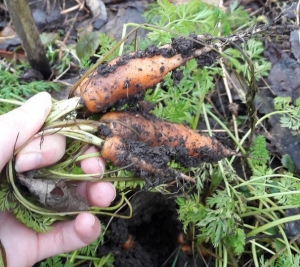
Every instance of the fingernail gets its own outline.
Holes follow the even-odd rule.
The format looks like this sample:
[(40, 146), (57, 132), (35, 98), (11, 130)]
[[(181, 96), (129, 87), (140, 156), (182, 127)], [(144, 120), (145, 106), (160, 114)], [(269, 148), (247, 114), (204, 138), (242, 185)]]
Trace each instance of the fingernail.
[(116, 190), (113, 184), (109, 182), (107, 183), (112, 187), (114, 192), (114, 196), (111, 202), (113, 202), (115, 200), (116, 196)]
[(16, 172), (22, 172), (38, 168), (41, 165), (42, 161), (42, 155), (39, 153), (30, 153), (26, 154), (23, 154), (19, 156), (16, 158), (15, 167)]
[(100, 168), (100, 178), (102, 178), (104, 174), (104, 168), (103, 163), (98, 157), (97, 161)]
[(95, 216), (89, 213), (87, 214), (90, 216), (87, 216), (86, 221), (87, 224), (91, 226), (89, 227), (93, 227), (95, 224), (96, 220)]

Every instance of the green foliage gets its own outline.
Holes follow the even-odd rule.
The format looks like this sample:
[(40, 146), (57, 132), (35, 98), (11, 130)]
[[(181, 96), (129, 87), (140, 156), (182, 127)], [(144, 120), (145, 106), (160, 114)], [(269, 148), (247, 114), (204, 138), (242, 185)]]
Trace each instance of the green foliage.
[[(198, 0), (193, 0), (186, 3), (175, 5), (171, 4), (170, 1), (164, 0), (159, 0), (157, 3), (151, 4), (146, 12), (144, 13), (147, 23), (154, 24), (163, 28), (186, 36), (192, 33), (203, 34), (208, 33), (217, 36), (220, 31), (224, 35), (228, 35), (237, 27), (247, 23), (250, 21), (247, 13), (241, 8), (236, 8), (236, 6), (231, 6), (230, 13), (225, 13), (215, 6), (207, 4)], [(148, 38), (157, 44), (162, 43), (169, 43), (174, 34), (162, 30), (160, 31), (154, 31), (148, 34)], [(216, 26), (220, 21), (221, 28), (217, 30)]]
[(58, 47), (58, 48), (51, 44), (47, 46), (46, 55), (52, 70), (53, 70), (56, 75), (60, 75), (70, 68), (70, 67), (73, 63), (73, 61), (77, 59), (75, 54), (74, 45), (70, 45), (69, 47), (61, 47), (63, 48)]
[(179, 207), (178, 212), (178, 218), (183, 224), (183, 228), (184, 232), (186, 232), (189, 225), (189, 224), (197, 222), (206, 216), (207, 212), (204, 206), (199, 201), (199, 199), (197, 195), (192, 195), (187, 198), (182, 198), (180, 197), (176, 199), (176, 202)]
[[(121, 192), (132, 189), (143, 188), (145, 184), (145, 181), (143, 180), (137, 180), (135, 181), (133, 177), (135, 175), (131, 172), (126, 170), (119, 170), (121, 171), (117, 171), (110, 177), (115, 177), (117, 178), (115, 182), (114, 180), (114, 187)], [(128, 178), (132, 178), (132, 180), (130, 181), (126, 181), (121, 179)]]
[(292, 101), (291, 97), (282, 97), (279, 96), (275, 97), (273, 101), (274, 101), (274, 106), (275, 110), (279, 111), (282, 110), (286, 110), (290, 108), (291, 102)]
[(288, 154), (286, 154), (282, 156), (281, 161), (282, 165), (289, 171), (287, 172), (294, 173), (295, 167), (295, 166), (291, 158)]
[(268, 260), (266, 262), (263, 254), (260, 258), (260, 267), (296, 267), (300, 266), (300, 256), (299, 254), (294, 255), (293, 253), (292, 258), (286, 253), (282, 253), (284, 254), (280, 254), (277, 259), (273, 262), (270, 263)]
[(244, 230), (240, 228), (236, 228), (234, 234), (227, 235), (225, 238), (225, 243), (236, 255), (240, 255), (244, 252), (246, 236)]
[[(285, 172), (281, 177), (273, 178), (275, 174), (273, 169), (267, 166), (269, 159), (268, 152), (266, 146), (265, 138), (262, 136), (257, 136), (254, 141), (253, 147), (250, 148), (251, 154), (251, 158), (248, 160), (252, 162), (252, 170), (253, 174), (249, 183), (254, 189), (249, 193), (257, 197), (261, 197), (266, 196), (270, 193), (277, 193), (273, 196), (278, 205), (298, 205), (300, 202), (300, 198), (298, 194), (289, 194), (289, 192), (296, 191), (300, 191), (300, 184), (299, 180), (293, 177), (292, 173)], [(288, 161), (289, 157), (285, 157), (285, 161)], [(290, 165), (292, 163), (286, 163)]]
[(84, 32), (77, 42), (76, 47), (76, 53), (79, 58), (90, 57), (93, 55), (100, 44), (100, 33), (98, 32)]
[[(191, 1), (187, 4), (172, 5), (169, 1), (165, 0), (158, 0), (157, 3), (150, 5), (148, 11), (145, 12), (144, 15), (148, 23), (157, 25), (169, 30), (180, 33), (184, 35), (188, 35), (192, 32), (203, 33), (209, 32), (216, 24), (218, 20), (219, 16), (219, 9), (213, 7), (200, 1)], [(158, 40), (162, 43), (169, 43), (173, 34), (162, 31), (156, 31), (148, 34), (148, 37), (153, 41)]]
[[(220, 244), (222, 240), (225, 242), (230, 240), (230, 245), (234, 249), (234, 253), (237, 254), (241, 253), (243, 251), (245, 242), (245, 234), (241, 234), (241, 230), (238, 231), (241, 219), (238, 213), (240, 212), (236, 210), (235, 200), (226, 194), (226, 192), (217, 190), (215, 194), (207, 199), (207, 203), (208, 207), (206, 216), (196, 223), (197, 227), (199, 227), (200, 231), (199, 237), (205, 240), (210, 240), (215, 247), (216, 247)], [(235, 242), (235, 246), (231, 245)]]
[(99, 244), (99, 240), (97, 238), (96, 240), (87, 246), (84, 247), (79, 250), (78, 253), (81, 255), (90, 256), (94, 256), (92, 257), (96, 256), (97, 248)]
[[(235, 4), (230, 7), (229, 11), (225, 13), (216, 6), (209, 5), (198, 0), (194, 0), (187, 3), (175, 5), (166, 0), (160, 0), (150, 6), (148, 10), (144, 14), (148, 23), (154, 24), (165, 30), (155, 29), (146, 35), (152, 42), (158, 45), (171, 42), (171, 37), (178, 37), (178, 32), (181, 35), (186, 36), (192, 33), (201, 34), (219, 35), (226, 36), (230, 34), (237, 28), (250, 22), (248, 14), (241, 8)], [(174, 84), (170, 75), (165, 78), (161, 86), (151, 91), (147, 92), (146, 100), (156, 104), (154, 114), (164, 119), (180, 123), (187, 123), (195, 128), (198, 122), (194, 120), (201, 111), (202, 103), (204, 98), (214, 87), (214, 81), (222, 72), (221, 68), (216, 65), (199, 69), (194, 61), (189, 61), (185, 67), (180, 68), (183, 73), (183, 78), (178, 84)], [(258, 79), (267, 74), (271, 66), (261, 55), (263, 51), (263, 47), (261, 42), (250, 40), (246, 45), (242, 44), (242, 48), (253, 62), (256, 70), (255, 77)], [(241, 52), (234, 48), (230, 48), (225, 51), (224, 55), (228, 60), (232, 69), (249, 79), (251, 74), (249, 70), (248, 64)]]
[(269, 157), (268, 152), (266, 146), (266, 142), (265, 138), (261, 135), (258, 135), (255, 139), (253, 143), (253, 145), (250, 150), (250, 160), (254, 166), (261, 166), (266, 165), (269, 160)]
[(57, 256), (53, 256), (55, 257), (48, 258), (40, 264), (40, 267), (72, 267), (73, 265), (73, 264), (69, 262), (63, 263), (62, 264), (62, 260), (61, 257)]
[(280, 119), (280, 125), (283, 127), (288, 128), (294, 131), (298, 131), (300, 128), (300, 98), (296, 99), (295, 103), (293, 106), (291, 97), (278, 97), (274, 98), (274, 107), (276, 111), (283, 111), (281, 116)]
[[(243, 225), (242, 217), (248, 212), (253, 212), (252, 203), (259, 204), (265, 209), (264, 202), (270, 193), (275, 193), (271, 200), (280, 205), (299, 205), (299, 196), (288, 194), (289, 190), (299, 190), (299, 182), (294, 179), (291, 174), (284, 174), (274, 179), (275, 172), (267, 166), (269, 159), (265, 139), (259, 135), (255, 140), (253, 146), (250, 151), (251, 155), (250, 161), (252, 165), (252, 176), (241, 188), (237, 187), (243, 180), (230, 170), (219, 167), (217, 170), (213, 164), (204, 164), (200, 167), (188, 169), (194, 174), (197, 181), (195, 194), (177, 198), (178, 216), (185, 232), (193, 232), (196, 240), (196, 245), (204, 241), (210, 242), (217, 249), (224, 245), (232, 254), (239, 255), (245, 251), (245, 229), (247, 225)], [(191, 33), (227, 36), (250, 21), (248, 14), (234, 3), (226, 14), (217, 7), (195, 0), (179, 5), (172, 5), (168, 0), (159, 0), (149, 8), (145, 15), (147, 22), (162, 27), (158, 29), (154, 29), (147, 35), (152, 44), (162, 44), (169, 43), (172, 37), (178, 37), (178, 33), (186, 36)], [(156, 104), (154, 111), (156, 115), (170, 121), (192, 124), (197, 126), (198, 120), (197, 115), (201, 113), (205, 97), (215, 88), (214, 81), (221, 76), (222, 70), (217, 63), (211, 66), (199, 69), (194, 59), (178, 70), (183, 72), (183, 77), (176, 86), (169, 74), (157, 88), (147, 92), (146, 99)], [(80, 65), (86, 67), (90, 64), (90, 56), (102, 56), (111, 49), (116, 42), (104, 34), (92, 33), (86, 33), (79, 40), (77, 46), (70, 46), (63, 49), (63, 56), (58, 64), (59, 49), (48, 46), (48, 57), (53, 67), (60, 73), (67, 69), (79, 55)], [(13, 211), (20, 220), (29, 220), (29, 226), (39, 231), (46, 231), (50, 229), (51, 219), (47, 220), (41, 216), (36, 216), (18, 206), (13, 194), (9, 191), (0, 190), (0, 209)], [(241, 46), (255, 66), (255, 79), (267, 74), (271, 66), (261, 56), (263, 49), (262, 43), (257, 41), (249, 41)], [(247, 62), (241, 52), (237, 49), (229, 48), (224, 53), (231, 71), (238, 73), (246, 80), (250, 80), (251, 73)], [(111, 253), (95, 260), (97, 247), (104, 239), (96, 241), (83, 249), (77, 251), (78, 255), (85, 255), (87, 261), (94, 262), (96, 266), (113, 266), (114, 259)], [(144, 182), (138, 181), (132, 182), (118, 181), (114, 184), (120, 191), (143, 187)], [(74, 266), (69, 262), (63, 263), (62, 258), (56, 256), (45, 261), (42, 266)], [(132, 173), (124, 170), (119, 170), (109, 176), (118, 180), (134, 177)], [(248, 221), (262, 223), (255, 218), (270, 219), (267, 215), (262, 216), (259, 211)], [(68, 155), (77, 154), (77, 146), (67, 151)], [(68, 169), (76, 173), (79, 169), (73, 169), (75, 163)], [(247, 198), (257, 200), (246, 204)], [(149, 43), (148, 38), (143, 44)], [(283, 107), (290, 107), (289, 103)]]
[[(97, 249), (99, 245), (103, 245), (104, 241), (103, 235), (101, 234), (95, 241), (88, 245), (78, 250), (71, 252), (66, 255), (60, 255), (54, 256), (43, 261), (40, 266), (43, 267), (54, 267), (58, 266), (65, 267), (78, 266), (80, 260), (83, 256), (85, 258), (86, 262), (89, 261), (89, 266), (102, 267), (114, 267), (114, 257), (112, 253), (109, 253), (101, 257), (97, 257)], [(102, 233), (105, 229), (105, 226), (101, 223), (101, 229)], [(77, 264), (77, 257), (79, 262)]]
[[(76, 46), (76, 51), (77, 55), (79, 58), (82, 66), (83, 62), (87, 62), (90, 57), (94, 55), (101, 56), (105, 54), (110, 51), (110, 49), (117, 43), (114, 39), (103, 33), (95, 32), (85, 32), (79, 39)], [(114, 56), (117, 54), (113, 54)]]
[(245, 239), (246, 237), (243, 229), (239, 228), (241, 221), (235, 200), (226, 194), (226, 192), (217, 190), (213, 196), (208, 198), (206, 202), (207, 206), (205, 206), (199, 202), (198, 197), (195, 195), (188, 198), (177, 198), (176, 202), (179, 207), (178, 211), (179, 219), (183, 224), (183, 228), (186, 233), (189, 224), (195, 224), (199, 232), (197, 236), (199, 241), (203, 240), (207, 242), (210, 241), (216, 248), (223, 242), (229, 247), (230, 247), (235, 254), (240, 254), (244, 251)]
[(40, 34), (40, 38), (43, 45), (46, 46), (52, 44), (56, 43), (54, 42), (60, 39), (58, 38), (60, 37), (59, 33), (51, 32), (44, 32)]
[(0, 211), (5, 212), (9, 211), (13, 213), (17, 219), (19, 221), (28, 227), (32, 229), (37, 232), (41, 232), (44, 233), (49, 231), (53, 228), (51, 226), (55, 220), (48, 216), (44, 216), (40, 214), (31, 211), (22, 205), (15, 197), (9, 186), (6, 182), (2, 182), (0, 186)]
[[(262, 43), (263, 42), (251, 39), (245, 43), (241, 44), (241, 48), (246, 54), (252, 62), (254, 66), (254, 76), (257, 81), (263, 76), (267, 76), (271, 68), (271, 63), (266, 60), (262, 55), (264, 48)], [(236, 72), (244, 77), (248, 80), (249, 82), (252, 74), (249, 68), (249, 65), (240, 51), (234, 48), (227, 48), (224, 52), (231, 68)]]
[[(104, 55), (112, 49), (116, 44), (117, 43), (116, 40), (109, 36), (103, 33), (101, 33), (99, 37), (100, 39), (100, 45), (99, 52), (97, 52), (97, 55)], [(114, 52), (109, 59), (117, 56), (117, 52)]]
[[(279, 205), (294, 205), (299, 206), (300, 204), (300, 197), (299, 193), (300, 189), (300, 183), (298, 179), (294, 179), (294, 177), (289, 173), (285, 173), (285, 176), (282, 177), (276, 180), (278, 188), (279, 194), (275, 196), (274, 197)], [(292, 192), (297, 192), (297, 194), (289, 194)]]
[(249, 27), (253, 26), (256, 23), (255, 18), (250, 18), (249, 15), (246, 10), (245, 11), (241, 5), (240, 7), (238, 1), (234, 1), (227, 12), (228, 13), (220, 12), (220, 21), (222, 26), (223, 34), (223, 35), (227, 36), (228, 35), (233, 31), (231, 30), (235, 30), (238, 28), (245, 27), (246, 25)]
[[(54, 90), (58, 91), (60, 88), (60, 84), (51, 82), (41, 81), (33, 81), (29, 83), (25, 82), (19, 80), (19, 76), (21, 75), (21, 70), (14, 73), (9, 72), (9, 70), (0, 70), (0, 87), (1, 89), (0, 94), (0, 98), (5, 99), (14, 99), (19, 100), (30, 96), (39, 92), (50, 90)], [(0, 115), (6, 113), (16, 107), (14, 105), (0, 102)]]
[(95, 267), (115, 267), (114, 262), (115, 261), (114, 257), (112, 253), (107, 253), (109, 254), (102, 256), (99, 260), (99, 264)]
[(193, 124), (194, 116), (198, 110), (200, 101), (208, 92), (214, 88), (213, 80), (215, 75), (220, 72), (220, 69), (216, 67), (208, 67), (201, 69), (197, 69), (197, 64), (195, 60), (192, 60), (187, 63), (185, 67), (180, 68), (183, 74), (183, 77), (177, 85), (174, 85), (170, 74), (165, 78), (162, 86), (152, 90), (147, 91), (145, 99), (157, 105), (154, 107), (153, 113), (157, 116), (172, 122)]

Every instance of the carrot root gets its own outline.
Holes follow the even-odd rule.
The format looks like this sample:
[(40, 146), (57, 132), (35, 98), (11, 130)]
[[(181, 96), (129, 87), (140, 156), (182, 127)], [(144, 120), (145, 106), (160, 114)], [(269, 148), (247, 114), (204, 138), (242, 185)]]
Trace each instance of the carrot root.
[(110, 112), (102, 116), (100, 120), (103, 124), (99, 129), (99, 134), (105, 137), (110, 136), (120, 136), (127, 139), (144, 142), (151, 147), (159, 147), (164, 146), (169, 148), (170, 157), (185, 167), (190, 167), (199, 165), (200, 162), (215, 162), (225, 157), (234, 155), (236, 153), (226, 148), (217, 140), (208, 136), (202, 135), (183, 125), (164, 121), (148, 114), (139, 114), (127, 112)]
[[(171, 71), (183, 65), (189, 60), (198, 56), (202, 55), (202, 50), (206, 48), (196, 42), (192, 39), (182, 38), (174, 38), (172, 44), (160, 48), (153, 46), (148, 47), (145, 51), (139, 51), (116, 58), (107, 64), (100, 65), (97, 72), (90, 75), (79, 84), (77, 91), (80, 91), (80, 95), (88, 110), (92, 112), (104, 112), (110, 107), (126, 103), (130, 98), (139, 94), (143, 94), (145, 90), (152, 88), (158, 83)], [(196, 35), (190, 38), (198, 39)]]
[(125, 140), (118, 136), (114, 136), (107, 138), (102, 148), (101, 156), (105, 159), (110, 161), (114, 164), (112, 165), (121, 167), (128, 166), (127, 169), (139, 174), (143, 178), (147, 181), (151, 181), (154, 176), (159, 179), (158, 184), (168, 182), (175, 180), (179, 178), (194, 183), (195, 181), (194, 179), (188, 176), (174, 170), (168, 167), (167, 165), (170, 160), (168, 156), (168, 149), (163, 147), (150, 147), (142, 142), (135, 141), (129, 140)]

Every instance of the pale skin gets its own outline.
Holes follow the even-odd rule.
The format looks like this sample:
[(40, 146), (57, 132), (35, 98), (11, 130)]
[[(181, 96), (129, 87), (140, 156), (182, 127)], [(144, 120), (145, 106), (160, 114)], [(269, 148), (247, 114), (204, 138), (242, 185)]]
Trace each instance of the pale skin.
[[(0, 213), (0, 238), (6, 252), (8, 267), (28, 267), (33, 265), (37, 262), (48, 257), (74, 250), (87, 245), (95, 240), (100, 235), (100, 222), (95, 216), (87, 212), (82, 212), (72, 221), (54, 223), (52, 231), (45, 234), (36, 233), (18, 222), (13, 215), (8, 213)], [(12, 156), (15, 145), (17, 149), (39, 131), (51, 109), (51, 96), (47, 93), (40, 93), (30, 99), (20, 107), (4, 115), (0, 116), (0, 172)], [(63, 156), (66, 142), (63, 136), (56, 134), (57, 135), (46, 136), (40, 148), (40, 140), (36, 139), (30, 143), (20, 151), (16, 157), (15, 169), (19, 172), (40, 168), (55, 163)], [(77, 192), (86, 198), (91, 205), (102, 207), (108, 206), (113, 200), (115, 196), (115, 190), (111, 184), (106, 182), (93, 183), (81, 182), (77, 188)], [(85, 160), (81, 162), (81, 167), (85, 173), (103, 173), (105, 169), (104, 161), (99, 157)], [(96, 148), (92, 147), (85, 153), (95, 152)], [(19, 133), (18, 139), (16, 144), (17, 133)]]

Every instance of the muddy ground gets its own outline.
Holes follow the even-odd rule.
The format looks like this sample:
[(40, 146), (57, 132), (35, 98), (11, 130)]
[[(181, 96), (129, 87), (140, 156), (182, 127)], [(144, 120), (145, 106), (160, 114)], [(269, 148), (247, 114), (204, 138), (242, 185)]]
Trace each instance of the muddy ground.
[[(145, 191), (133, 193), (131, 201), (133, 209), (133, 216), (130, 220), (120, 219), (113, 219), (108, 229), (105, 244), (98, 248), (98, 256), (104, 255), (109, 252), (113, 252), (115, 259), (115, 266), (122, 267), (140, 267), (171, 266), (177, 256), (177, 267), (186, 266), (214, 266), (213, 256), (204, 252), (211, 249), (209, 244), (203, 251), (203, 255), (198, 251), (192, 251), (191, 240), (182, 240), (182, 227), (177, 218), (176, 205), (174, 201), (176, 195), (166, 195), (159, 193), (153, 193)], [(294, 34), (290, 35), (272, 36), (264, 41), (264, 55), (272, 64), (272, 68), (267, 80), (272, 89), (262, 89), (257, 96), (256, 108), (261, 116), (272, 111), (271, 100), (276, 96), (289, 96), (294, 100), (300, 96), (300, 86), (299, 47)], [(107, 22), (99, 16), (93, 23), (93, 27), (109, 34), (119, 40), (123, 23), (128, 21), (140, 23), (145, 22), (141, 15), (150, 1), (104, 1), (107, 8), (108, 14)], [(289, 154), (294, 162), (297, 171), (300, 171), (300, 135), (295, 135), (289, 130), (280, 127), (278, 122), (279, 118), (274, 116), (266, 126), (271, 134), (267, 137), (269, 149), (273, 155)], [(268, 20), (274, 20), (282, 11), (280, 7), (292, 1), (267, 1), (243, 0), (239, 3), (245, 7), (248, 12), (256, 16), (263, 16)], [(46, 15), (45, 10), (46, 6), (31, 0), (34, 18), (40, 30), (60, 29), (64, 27), (65, 17), (61, 15), (55, 7), (50, 17)], [(227, 98), (221, 99), (221, 104), (219, 96), (225, 91), (220, 82), (216, 87), (216, 92), (209, 97), (216, 109), (222, 116), (230, 116), (232, 110), (228, 106)], [(17, 36), (6, 43), (0, 43), (0, 51), (5, 49), (10, 50), (19, 45), (20, 41)], [(234, 111), (238, 115), (246, 115), (246, 108), (237, 97), (234, 101), (236, 105)], [(9, 19), (6, 13), (2, 10), (0, 14), (3, 18), (0, 23), (0, 28), (5, 28)], [(241, 259), (239, 263), (243, 267), (249, 259)], [(286, 22), (284, 18), (279, 20), (278, 24)], [(225, 1), (225, 6), (230, 4), (234, 1)], [(293, 16), (293, 12), (287, 12), (287, 16)], [(179, 189), (174, 184), (174, 193)], [(102, 221), (107, 223), (107, 218), (103, 217)], [(82, 26), (86, 21), (77, 22)], [(223, 136), (219, 134), (218, 138), (222, 140)], [(128, 210), (123, 210), (124, 214), (128, 214)]]

